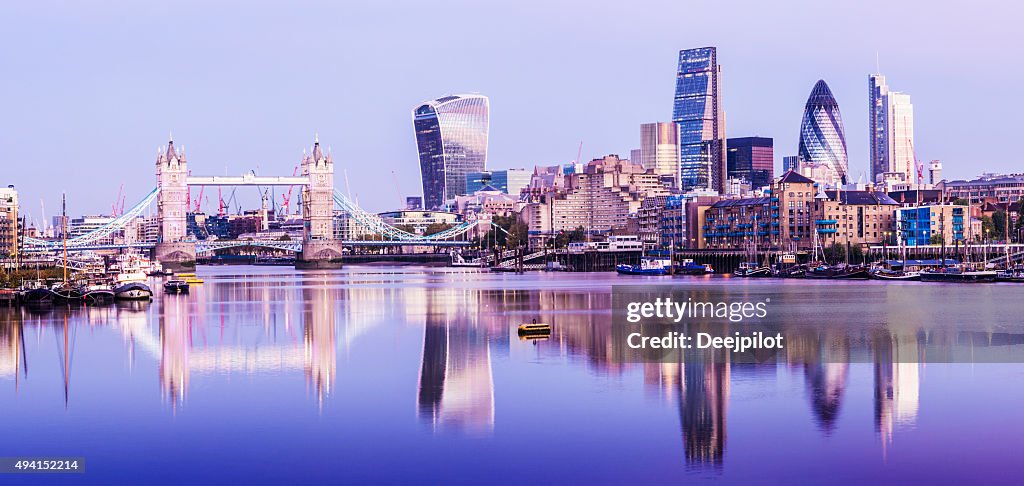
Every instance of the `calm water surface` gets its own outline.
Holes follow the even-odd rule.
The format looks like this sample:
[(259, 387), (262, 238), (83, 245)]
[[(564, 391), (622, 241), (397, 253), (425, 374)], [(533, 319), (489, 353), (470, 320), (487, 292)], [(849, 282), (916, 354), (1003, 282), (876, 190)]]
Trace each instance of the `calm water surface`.
[[(679, 285), (716, 285), (744, 294), (766, 289), (823, 303), (814, 322), (800, 322), (823, 337), (810, 346), (761, 365), (699, 362), (623, 363), (612, 348), (611, 285), (666, 282), (604, 274), (495, 274), (447, 269), (352, 267), (336, 272), (304, 272), (272, 267), (200, 267), (205, 283), (188, 295), (157, 296), (152, 303), (41, 312), (0, 309), (0, 456), (70, 455), (87, 457), (88, 473), (76, 476), (2, 476), (1, 481), (200, 483), (255, 477), (261, 482), (496, 483), (609, 483), (761, 480), (844, 483), (912, 481), (1006, 483), (1021, 482), (1019, 461), (1024, 442), (1024, 364), (930, 362), (914, 343), (966, 323), (978, 326), (983, 336), (1024, 334), (1024, 286), (913, 284), (928, 291), (907, 296), (881, 283), (762, 282), (733, 279), (669, 279)], [(520, 341), (515, 326), (534, 318), (555, 326), (550, 340)], [(896, 320), (918, 322), (917, 328), (896, 328)], [(858, 348), (863, 333), (871, 333), (866, 351)], [(866, 328), (850, 334), (850, 322), (865, 323)], [(950, 345), (963, 353), (974, 349), (957, 341)], [(830, 359), (861, 354), (866, 359)]]

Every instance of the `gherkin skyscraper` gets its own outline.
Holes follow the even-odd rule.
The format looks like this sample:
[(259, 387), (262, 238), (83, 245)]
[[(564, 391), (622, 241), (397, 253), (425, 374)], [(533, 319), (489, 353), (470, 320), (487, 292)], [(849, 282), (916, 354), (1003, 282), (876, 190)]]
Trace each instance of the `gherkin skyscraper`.
[(838, 105), (824, 80), (819, 80), (815, 85), (806, 103), (800, 130), (799, 157), (801, 171), (804, 175), (813, 174), (812, 178), (829, 185), (846, 184), (848, 174), (848, 156), (843, 124)]

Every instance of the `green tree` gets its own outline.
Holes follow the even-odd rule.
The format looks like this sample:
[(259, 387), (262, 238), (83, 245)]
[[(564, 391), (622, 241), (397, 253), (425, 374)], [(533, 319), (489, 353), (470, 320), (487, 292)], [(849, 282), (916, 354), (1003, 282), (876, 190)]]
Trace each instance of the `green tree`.
[(993, 213), (991, 220), (993, 225), (991, 236), (994, 240), (1004, 240), (1006, 236), (1006, 229), (1008, 224), (1006, 211), (998, 210)]
[(586, 240), (586, 231), (583, 226), (579, 226), (575, 229), (569, 233), (569, 242), (582, 242)]
[(943, 244), (943, 238), (942, 234), (938, 233), (931, 235), (929, 242), (930, 244), (935, 245), (939, 245)]
[(995, 234), (993, 222), (992, 218), (988, 216), (981, 216), (982, 225), (981, 234), (979, 235), (974, 235), (974, 239), (977, 241), (982, 241), (985, 235)]
[(954, 200), (952, 204), (954, 205), (963, 206), (969, 206), (969, 202), (968, 200), (961, 198), (957, 198), (959, 199)]
[(454, 227), (450, 224), (446, 223), (432, 223), (425, 228), (424, 235), (431, 235), (436, 234)]
[(509, 229), (508, 242), (508, 247), (512, 248), (516, 248), (527, 245), (528, 240), (528, 226), (521, 222), (514, 222)]
[(396, 229), (409, 233), (415, 234), (416, 233), (415, 229), (412, 225), (406, 224), (402, 224), (394, 226)]

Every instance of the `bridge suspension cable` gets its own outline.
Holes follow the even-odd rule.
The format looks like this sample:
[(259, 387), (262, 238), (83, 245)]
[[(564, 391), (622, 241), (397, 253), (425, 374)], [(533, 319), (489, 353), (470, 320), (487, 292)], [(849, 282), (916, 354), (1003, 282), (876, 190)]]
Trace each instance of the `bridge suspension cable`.
[(450, 238), (464, 234), (476, 225), (477, 221), (468, 221), (440, 232), (430, 235), (419, 235), (402, 230), (386, 223), (378, 215), (367, 212), (359, 207), (338, 190), (334, 190), (334, 199), (337, 205), (354, 219), (356, 223), (368, 230), (383, 237), (395, 240), (415, 242), (432, 242)]
[[(68, 247), (84, 246), (97, 241), (124, 227), (129, 222), (143, 212), (155, 199), (159, 192), (159, 188), (154, 188), (146, 197), (126, 212), (97, 228), (82, 235), (67, 240)], [(62, 241), (49, 241), (36, 238), (26, 237), (24, 241), (27, 249), (52, 249), (62, 245)]]

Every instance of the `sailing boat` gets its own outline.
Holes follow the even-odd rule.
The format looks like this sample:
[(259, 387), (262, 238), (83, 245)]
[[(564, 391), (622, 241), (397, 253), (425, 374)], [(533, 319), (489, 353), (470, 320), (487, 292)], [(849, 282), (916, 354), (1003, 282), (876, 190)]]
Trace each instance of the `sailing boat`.
[(63, 282), (51, 288), (54, 301), (68, 303), (83, 301), (83, 295), (80, 289), (70, 284), (68, 276), (67, 227), (66, 204), (66, 195), (62, 195), (62, 227), (63, 255)]
[(739, 277), (771, 277), (773, 273), (770, 267), (766, 265), (759, 265), (757, 259), (757, 214), (751, 216), (752, 240), (752, 256), (747, 262), (741, 262), (734, 274)]

